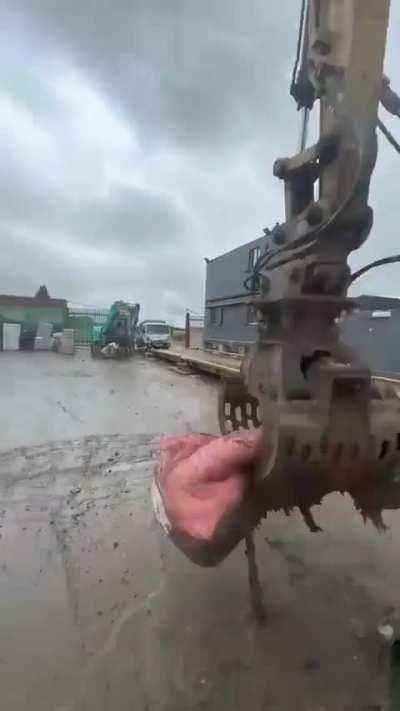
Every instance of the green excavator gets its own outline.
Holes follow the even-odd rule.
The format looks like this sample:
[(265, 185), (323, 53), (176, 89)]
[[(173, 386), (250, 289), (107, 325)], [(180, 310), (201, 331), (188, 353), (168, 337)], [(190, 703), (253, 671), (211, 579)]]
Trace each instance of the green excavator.
[(136, 333), (140, 310), (140, 304), (133, 304), (120, 301), (116, 301), (112, 306), (110, 310), (105, 324), (93, 326), (91, 337), (91, 352), (94, 357), (122, 358), (131, 356), (135, 348), (135, 343)]

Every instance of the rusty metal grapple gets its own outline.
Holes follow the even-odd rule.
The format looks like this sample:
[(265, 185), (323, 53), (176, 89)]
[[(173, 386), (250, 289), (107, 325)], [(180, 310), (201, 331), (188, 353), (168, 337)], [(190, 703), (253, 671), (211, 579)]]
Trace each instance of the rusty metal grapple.
[(284, 182), (286, 220), (272, 231), (269, 247), (259, 258), (251, 283), (252, 300), (258, 315), (258, 338), (255, 346), (243, 362), (242, 377), (225, 382), (220, 402), (220, 425), (223, 433), (245, 427), (264, 427), (266, 457), (259, 473), (260, 483), (272, 478), (319, 482), (319, 490), (347, 490), (387, 475), (394, 476), (400, 461), (400, 401), (395, 387), (375, 380), (357, 354), (342, 343), (340, 337), (340, 319), (356, 305), (347, 295), (353, 279), (348, 264), (349, 254), (360, 247), (368, 237), (373, 223), (373, 213), (368, 204), (370, 178), (376, 162), (378, 108), (382, 93), (387, 93), (387, 80), (382, 80), (390, 0), (350, 0), (343, 2), (332, 0), (309, 0), (304, 17), (301, 54), (292, 92), (302, 110), (308, 112), (317, 99), (320, 107), (320, 137), (315, 145), (303, 149), (295, 157), (276, 160), (273, 174)]

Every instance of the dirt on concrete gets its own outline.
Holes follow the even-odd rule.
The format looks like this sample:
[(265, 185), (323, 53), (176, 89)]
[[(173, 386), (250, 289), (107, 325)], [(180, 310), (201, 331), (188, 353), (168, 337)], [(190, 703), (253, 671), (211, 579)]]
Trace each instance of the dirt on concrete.
[[(271, 513), (256, 533), (255, 546), (267, 618), (262, 625), (252, 614), (244, 546), (240, 546), (220, 567), (211, 570), (194, 567), (171, 545), (154, 521), (149, 494), (153, 470), (158, 458), (158, 439), (153, 433), (189, 429), (215, 431), (215, 382), (176, 373), (164, 365), (144, 360), (124, 364), (62, 358), (48, 354), (2, 354), (0, 383), (6, 391), (0, 425), (4, 436), (0, 459), (0, 708), (12, 711), (191, 711), (197, 709), (263, 711), (339, 711), (400, 709), (397, 646), (392, 646), (400, 631), (398, 542), (400, 534), (400, 515), (395, 512), (383, 513), (389, 530), (379, 536), (371, 524), (364, 525), (347, 498), (333, 493), (313, 512), (323, 532), (311, 535), (297, 510), (290, 518)], [(140, 411), (139, 423), (130, 415), (132, 406)], [(148, 394), (159, 393), (158, 409)]]

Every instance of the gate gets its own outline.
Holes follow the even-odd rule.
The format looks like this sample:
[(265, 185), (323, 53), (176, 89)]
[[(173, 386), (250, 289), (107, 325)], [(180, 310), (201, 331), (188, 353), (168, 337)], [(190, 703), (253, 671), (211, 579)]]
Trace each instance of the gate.
[(106, 310), (69, 310), (68, 323), (67, 328), (74, 329), (75, 341), (78, 345), (90, 345), (92, 338), (92, 330), (94, 325), (104, 325), (107, 320), (109, 312)]

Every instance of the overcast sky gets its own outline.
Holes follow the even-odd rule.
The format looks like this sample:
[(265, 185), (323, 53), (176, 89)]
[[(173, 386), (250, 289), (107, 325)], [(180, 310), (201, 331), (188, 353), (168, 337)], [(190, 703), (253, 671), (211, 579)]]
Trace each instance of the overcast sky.
[[(201, 311), (203, 304), (205, 261), (260, 235), (263, 228), (282, 218), (282, 187), (270, 174), (274, 158), (295, 151), (298, 138), (298, 116), (289, 94), (289, 79), (295, 50), (299, 0), (150, 0), (0, 0), (0, 210), (1, 232), (0, 293), (31, 294), (44, 282), (52, 295), (87, 305), (108, 306), (117, 298), (141, 302), (145, 317), (163, 316), (178, 324), (186, 307)], [(377, 216), (372, 237), (353, 262), (357, 266), (374, 257), (397, 251), (400, 157), (383, 144), (371, 198)], [(360, 282), (359, 291), (400, 296), (400, 266), (377, 271)], [(400, 70), (396, 48), (400, 42), (400, 2), (394, 1), (386, 70), (400, 90)], [(400, 137), (400, 123), (387, 122)]]

